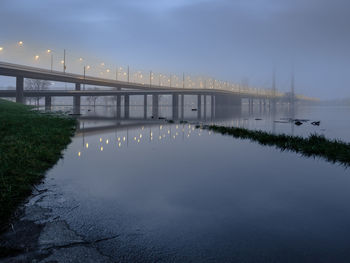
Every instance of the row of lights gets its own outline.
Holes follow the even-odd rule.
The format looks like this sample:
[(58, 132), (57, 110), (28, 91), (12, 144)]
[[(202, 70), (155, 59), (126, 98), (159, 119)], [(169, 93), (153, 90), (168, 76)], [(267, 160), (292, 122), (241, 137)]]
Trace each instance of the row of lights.
[[(162, 134), (159, 135), (159, 140), (165, 139), (168, 135), (175, 140), (178, 135), (179, 137), (179, 132), (175, 132), (175, 133), (172, 137), (171, 135), (171, 131), (169, 128), (166, 133)], [(119, 149), (122, 145), (122, 142), (124, 142), (128, 139), (124, 136), (122, 137), (118, 137), (117, 140), (117, 145)], [(142, 138), (144, 137), (142, 133), (141, 132), (138, 136), (134, 136), (133, 140), (137, 143), (137, 144), (141, 142)], [(192, 133), (195, 129), (194, 125), (189, 125), (188, 128), (188, 132), (187, 137), (189, 138)], [(104, 151), (104, 147), (100, 144), (104, 141), (103, 138), (99, 138), (99, 143), (100, 143), (99, 149), (101, 152)], [(150, 131), (150, 140), (153, 141), (153, 139), (154, 135), (152, 131)], [(199, 129), (198, 136), (202, 136), (202, 129)], [(85, 143), (84, 148), (88, 149), (89, 147), (89, 143)], [(105, 142), (106, 145), (109, 145), (110, 141), (109, 139), (106, 139)], [(79, 158), (82, 154), (83, 153), (79, 150), (78, 154)], [(163, 131), (163, 126), (162, 125), (158, 128)], [(182, 130), (183, 134), (185, 131), (185, 127), (183, 127)], [(180, 126), (176, 125), (176, 129), (178, 130)], [(211, 135), (211, 131), (209, 131), (208, 134)]]
[[(188, 88), (194, 88), (198, 85), (200, 88), (219, 89), (229, 90), (233, 92), (242, 92), (254, 94), (265, 95), (282, 96), (282, 93), (277, 92), (277, 93), (269, 89), (263, 89), (251, 88), (246, 86), (242, 87), (242, 86), (212, 79), (204, 80), (200, 78), (194, 81), (189, 77), (183, 76), (183, 87), (185, 87), (185, 82), (187, 82)], [(177, 82), (174, 86), (179, 87), (179, 83), (180, 78), (175, 75), (170, 75), (170, 79), (167, 75), (158, 74), (159, 86), (164, 86), (164, 79), (167, 86), (172, 86), (172, 77), (174, 77)], [(116, 78), (121, 75), (122, 76), (126, 77), (129, 82), (129, 66), (127, 72), (122, 72), (119, 74), (119, 71), (117, 67), (116, 74)], [(140, 78), (143, 85), (145, 85), (144, 78), (144, 74), (139, 71), (134, 74), (134, 78)], [(53, 55), (52, 57), (53, 49), (47, 49), (46, 53), (51, 55), (51, 71), (53, 67)], [(91, 69), (91, 65), (84, 65), (84, 77), (87, 71)], [(100, 75), (104, 75), (104, 73), (111, 73), (111, 69), (108, 68), (100, 72)], [(66, 63), (65, 58), (59, 62), (64, 66), (64, 73), (66, 69)], [(154, 74), (151, 70), (150, 75), (150, 85), (152, 85), (152, 80), (154, 80)], [(17, 46), (21, 47), (25, 46), (23, 41), (18, 41)], [(34, 57), (34, 61), (39, 61), (40, 55), (36, 54)], [(105, 63), (101, 61), (100, 66), (105, 68)], [(81, 56), (78, 62), (83, 62), (84, 60)], [(4, 50), (4, 47), (0, 46), (0, 52)], [(124, 68), (120, 67), (120, 72)]]

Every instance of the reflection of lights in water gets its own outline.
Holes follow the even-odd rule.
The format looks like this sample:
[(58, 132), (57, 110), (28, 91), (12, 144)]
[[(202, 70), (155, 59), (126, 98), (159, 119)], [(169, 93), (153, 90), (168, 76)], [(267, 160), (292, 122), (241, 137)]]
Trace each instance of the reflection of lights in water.
[(137, 141), (139, 144), (140, 140), (140, 139), (138, 139)]
[(142, 138), (142, 134), (140, 134), (140, 138)]
[(170, 134), (170, 130), (168, 130), (168, 134)]
[(87, 144), (86, 142), (86, 148), (90, 147), (89, 146), (88, 142)]
[(152, 131), (150, 135), (153, 136), (153, 135)]
[(123, 141), (127, 140), (126, 139), (125, 135), (123, 138)]
[(118, 147), (121, 147), (121, 143), (119, 141)]
[(120, 142), (120, 137), (118, 137), (118, 142)]
[(137, 138), (135, 136), (134, 138), (135, 142)]
[(103, 151), (103, 146), (101, 146), (100, 149), (100, 151)]
[(109, 144), (109, 140), (107, 138), (106, 143), (107, 144)]
[(100, 138), (100, 142), (102, 142), (102, 138)]
[(78, 156), (80, 157), (81, 156), (81, 152), (78, 152)]

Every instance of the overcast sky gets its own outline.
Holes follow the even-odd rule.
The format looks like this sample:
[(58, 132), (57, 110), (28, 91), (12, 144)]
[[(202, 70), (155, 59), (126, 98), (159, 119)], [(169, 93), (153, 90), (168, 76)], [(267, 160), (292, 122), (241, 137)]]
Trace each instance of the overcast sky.
[(127, 0), (123, 1), (113, 0), (0, 0), (0, 44), (19, 40), (63, 48), (77, 52), (92, 54), (96, 57), (129, 64), (136, 68), (178, 73), (184, 72), (202, 75), (210, 75), (219, 79), (237, 82), (248, 79), (250, 84), (267, 87), (271, 84), (273, 68), (276, 69), (278, 88), (284, 91), (289, 89), (291, 72), (294, 64), (296, 79), (296, 92), (323, 98), (350, 97), (350, 14), (350, 0)]

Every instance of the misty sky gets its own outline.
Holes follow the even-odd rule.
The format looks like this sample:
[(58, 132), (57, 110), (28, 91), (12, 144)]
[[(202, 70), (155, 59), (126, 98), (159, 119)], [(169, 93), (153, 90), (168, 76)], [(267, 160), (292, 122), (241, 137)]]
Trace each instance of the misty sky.
[(110, 0), (0, 0), (0, 44), (20, 40), (63, 48), (84, 54), (88, 53), (99, 58), (114, 60), (137, 68), (158, 71), (179, 73), (183, 72), (213, 76), (219, 79), (238, 82), (248, 79), (250, 84), (268, 88), (271, 84), (273, 68), (276, 69), (278, 88), (283, 91), (289, 90), (291, 72), (294, 64), (296, 79), (296, 89), (297, 93), (324, 98), (350, 97), (350, 30), (350, 0), (130, 0), (124, 1)]

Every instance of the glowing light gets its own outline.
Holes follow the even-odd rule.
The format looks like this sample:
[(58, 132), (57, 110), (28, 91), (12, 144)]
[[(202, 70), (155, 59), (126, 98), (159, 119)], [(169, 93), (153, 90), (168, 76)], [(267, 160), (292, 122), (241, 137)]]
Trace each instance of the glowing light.
[(106, 72), (109, 73), (110, 71), (110, 69), (107, 69)]
[(121, 147), (121, 143), (120, 144), (119, 142), (118, 147)]
[(89, 70), (90, 68), (89, 64), (87, 67), (86, 65), (86, 69)]
[(153, 136), (153, 135), (152, 131), (150, 135)]
[(78, 156), (80, 157), (81, 156), (81, 152), (78, 152)]
[(140, 140), (140, 139), (138, 139), (137, 141), (139, 144)]
[(83, 58), (79, 58), (79, 61), (82, 62), (83, 60)]
[(60, 64), (64, 64), (64, 60), (59, 61), (62, 63)]
[(105, 67), (105, 63), (103, 61), (100, 65), (103, 67), (104, 65)]
[(18, 44), (18, 46), (23, 46), (23, 41), (19, 41)]
[(162, 138), (162, 136), (159, 136), (159, 140), (163, 139)]
[(118, 137), (118, 142), (120, 142), (120, 137)]
[(123, 137), (123, 141), (127, 140), (126, 139), (126, 137)]
[(102, 138), (100, 138), (100, 142), (102, 142)]
[(34, 59), (37, 60), (39, 59), (39, 55), (35, 55)]
[(3, 47), (0, 47), (0, 52), (3, 51)]
[(168, 134), (170, 134), (170, 130), (168, 130)]
[(47, 53), (51, 53), (53, 51), (49, 49), (48, 48)]
[(109, 144), (109, 140), (107, 138), (106, 143), (107, 144)]
[(135, 142), (137, 139), (135, 136), (134, 138)]
[(89, 146), (88, 142), (87, 144), (86, 142), (86, 148), (90, 147)]
[(100, 150), (102, 153), (103, 149), (103, 146), (101, 146)]

